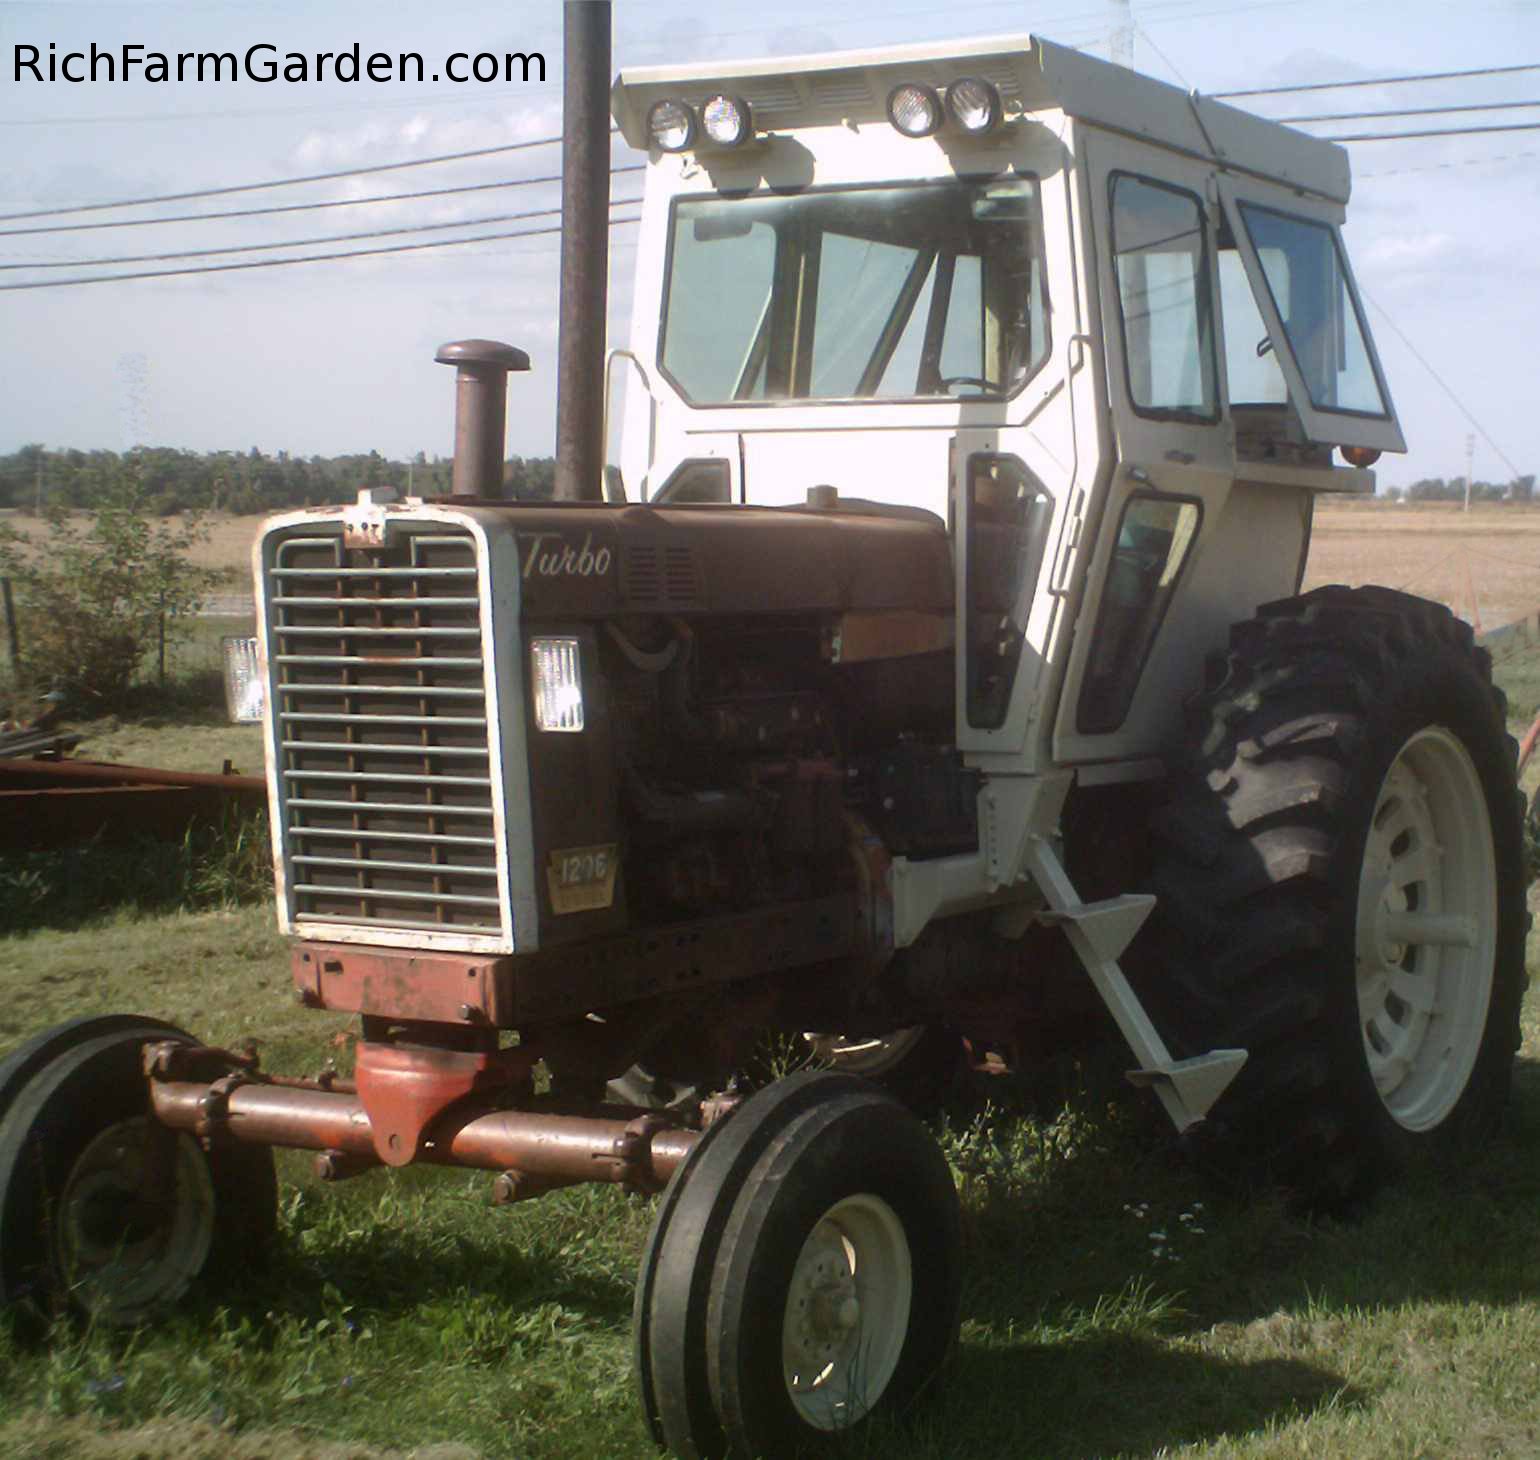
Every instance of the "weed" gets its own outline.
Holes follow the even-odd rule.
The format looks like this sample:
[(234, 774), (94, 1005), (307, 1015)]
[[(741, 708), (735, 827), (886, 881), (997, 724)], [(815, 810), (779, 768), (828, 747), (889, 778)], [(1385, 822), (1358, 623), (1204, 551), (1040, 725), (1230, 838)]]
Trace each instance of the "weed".
[(198, 910), (262, 901), (271, 897), (272, 873), (265, 811), (244, 811), (229, 806), (217, 822), (193, 822), (179, 843), (140, 838), (122, 843), (91, 842), (81, 846), (0, 856), (0, 926), (17, 933), (44, 927), (81, 927), (128, 908), (144, 915), (178, 908)]

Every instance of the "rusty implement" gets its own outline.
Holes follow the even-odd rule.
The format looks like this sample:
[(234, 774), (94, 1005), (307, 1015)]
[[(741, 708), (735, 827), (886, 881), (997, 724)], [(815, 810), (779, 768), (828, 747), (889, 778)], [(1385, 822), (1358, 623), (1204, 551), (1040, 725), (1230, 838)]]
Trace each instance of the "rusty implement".
[(76, 845), (94, 838), (113, 842), (148, 837), (170, 840), (179, 839), (194, 820), (217, 821), (231, 805), (253, 810), (266, 804), (265, 782), (261, 777), (186, 772), (88, 761), (0, 759), (0, 853)]

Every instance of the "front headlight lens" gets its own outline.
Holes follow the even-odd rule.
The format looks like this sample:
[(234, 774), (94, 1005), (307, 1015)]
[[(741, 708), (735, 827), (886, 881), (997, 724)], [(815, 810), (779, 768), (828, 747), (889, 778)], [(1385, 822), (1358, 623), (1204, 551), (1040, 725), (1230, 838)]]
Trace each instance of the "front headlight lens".
[(752, 133), (751, 113), (748, 103), (740, 98), (718, 94), (707, 98), (701, 109), (702, 127), (707, 137), (716, 145), (729, 148), (742, 144)]
[(999, 92), (993, 84), (981, 78), (967, 77), (958, 80), (948, 87), (946, 94), (946, 106), (953, 119), (962, 130), (975, 135), (988, 132), (999, 122), (1002, 110)]
[(894, 88), (887, 100), (887, 112), (891, 124), (906, 137), (919, 138), (931, 136), (940, 128), (943, 116), (940, 98), (933, 88), (919, 83), (904, 83)]
[(541, 731), (577, 733), (584, 729), (584, 717), (579, 640), (574, 637), (542, 637), (531, 640), (531, 662), (536, 724)]
[(664, 99), (654, 103), (648, 111), (647, 120), (648, 133), (655, 145), (665, 152), (679, 152), (689, 147), (695, 138), (696, 126), (695, 114), (685, 102), (674, 99)]
[(232, 723), (259, 723), (264, 717), (266, 700), (265, 687), (260, 671), (257, 638), (248, 636), (224, 636), (221, 641), (227, 714)]

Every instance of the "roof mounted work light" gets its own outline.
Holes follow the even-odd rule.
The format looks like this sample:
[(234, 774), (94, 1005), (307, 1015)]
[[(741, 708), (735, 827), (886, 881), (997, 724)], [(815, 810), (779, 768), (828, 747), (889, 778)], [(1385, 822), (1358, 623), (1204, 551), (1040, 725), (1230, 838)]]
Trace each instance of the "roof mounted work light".
[(707, 138), (717, 146), (727, 148), (737, 147), (753, 136), (752, 114), (748, 102), (741, 98), (724, 94), (714, 94), (706, 99), (701, 108), (702, 128)]
[(652, 104), (647, 113), (647, 131), (652, 142), (662, 151), (674, 153), (686, 150), (695, 141), (697, 126), (695, 114), (683, 100), (664, 98)]
[(942, 126), (943, 114), (941, 100), (934, 88), (920, 83), (903, 83), (893, 88), (887, 99), (887, 114), (891, 123), (901, 134), (913, 138), (924, 138), (935, 134)]
[(989, 81), (976, 77), (963, 77), (948, 86), (945, 97), (947, 111), (956, 125), (970, 135), (981, 135), (993, 129), (1000, 121), (1002, 114), (1001, 98), (998, 89)]

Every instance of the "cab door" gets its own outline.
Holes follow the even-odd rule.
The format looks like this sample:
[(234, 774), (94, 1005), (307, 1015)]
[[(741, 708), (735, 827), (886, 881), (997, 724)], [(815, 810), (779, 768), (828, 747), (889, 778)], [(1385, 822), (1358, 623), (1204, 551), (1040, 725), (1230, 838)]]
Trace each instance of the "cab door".
[(1115, 460), (1091, 556), (1054, 733), (1054, 758), (1062, 763), (1149, 755), (1167, 739), (1181, 696), (1171, 683), (1193, 687), (1205, 648), (1178, 620), (1234, 483), (1234, 443), (1223, 376), (1216, 274), (1217, 186), (1210, 165), (1089, 128), (1082, 140), (1086, 213), (1091, 218), (1107, 395)]

